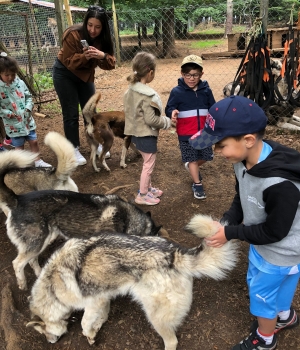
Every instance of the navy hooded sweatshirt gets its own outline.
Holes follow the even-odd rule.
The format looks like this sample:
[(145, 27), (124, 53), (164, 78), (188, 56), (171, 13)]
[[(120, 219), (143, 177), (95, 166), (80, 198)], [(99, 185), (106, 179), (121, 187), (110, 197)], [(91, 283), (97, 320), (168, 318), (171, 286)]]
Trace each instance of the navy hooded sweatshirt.
[(196, 91), (195, 91), (186, 85), (182, 77), (178, 79), (178, 86), (172, 89), (165, 109), (166, 116), (171, 118), (173, 110), (177, 109), (180, 112), (178, 116), (176, 127), (179, 140), (186, 141), (193, 135), (204, 128), (206, 117), (208, 113), (208, 109), (216, 102), (207, 81), (203, 80), (200, 80)]

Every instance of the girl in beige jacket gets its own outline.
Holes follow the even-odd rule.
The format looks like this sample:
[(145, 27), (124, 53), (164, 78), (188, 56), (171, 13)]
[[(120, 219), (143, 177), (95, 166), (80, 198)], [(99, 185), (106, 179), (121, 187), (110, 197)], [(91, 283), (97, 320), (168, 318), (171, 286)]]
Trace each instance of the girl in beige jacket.
[(151, 177), (155, 164), (157, 149), (157, 138), (159, 133), (159, 129), (168, 129), (170, 126), (170, 119), (161, 115), (163, 110), (161, 100), (158, 94), (153, 89), (146, 85), (154, 79), (156, 65), (155, 58), (152, 54), (144, 52), (139, 52), (134, 58), (132, 62), (133, 73), (127, 79), (131, 84), (124, 96), (125, 124), (125, 135), (132, 135), (132, 141), (143, 157), (143, 166), (140, 178), (140, 186), (138, 194), (134, 201), (138, 204), (147, 205), (157, 205), (160, 201), (159, 197), (164, 193), (159, 189), (151, 186)]

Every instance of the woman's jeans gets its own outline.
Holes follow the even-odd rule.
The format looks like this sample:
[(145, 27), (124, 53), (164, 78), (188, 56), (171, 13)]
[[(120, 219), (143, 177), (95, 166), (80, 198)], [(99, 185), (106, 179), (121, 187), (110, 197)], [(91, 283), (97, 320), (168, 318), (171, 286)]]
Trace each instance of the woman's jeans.
[(95, 92), (95, 87), (93, 82), (85, 82), (80, 79), (70, 71), (57, 59), (53, 67), (53, 78), (54, 86), (60, 101), (63, 116), (64, 132), (67, 139), (76, 147), (80, 147), (79, 132), (79, 103), (82, 110), (89, 99)]

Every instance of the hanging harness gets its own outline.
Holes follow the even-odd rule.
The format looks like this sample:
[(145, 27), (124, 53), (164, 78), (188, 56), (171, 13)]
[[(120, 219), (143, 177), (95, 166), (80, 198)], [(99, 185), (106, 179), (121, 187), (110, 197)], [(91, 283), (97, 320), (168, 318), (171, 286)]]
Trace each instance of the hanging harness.
[[(295, 107), (300, 107), (299, 94), (299, 84), (300, 72), (299, 49), (299, 32), (298, 30), (295, 38), (295, 33), (291, 23), (290, 22), (287, 38), (284, 44), (284, 53), (283, 57), (282, 68), (279, 77), (276, 79), (274, 88), (276, 97), (280, 101), (284, 101), (289, 103)], [(283, 97), (278, 87), (278, 85), (283, 81), (287, 86), (287, 94)]]
[(271, 70), (270, 53), (265, 36), (262, 32), (262, 24), (261, 19), (257, 19), (254, 23), (253, 29), (249, 32), (252, 33), (251, 38), (236, 74), (232, 85), (231, 94), (234, 94), (235, 89), (239, 84), (240, 88), (239, 95), (249, 98), (256, 102), (261, 107), (265, 109), (274, 102), (274, 79)]

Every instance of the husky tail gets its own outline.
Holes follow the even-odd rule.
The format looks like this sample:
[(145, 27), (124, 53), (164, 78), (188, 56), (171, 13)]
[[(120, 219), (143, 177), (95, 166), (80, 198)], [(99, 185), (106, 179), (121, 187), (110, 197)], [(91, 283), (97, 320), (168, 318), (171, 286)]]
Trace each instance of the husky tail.
[(96, 107), (101, 98), (101, 94), (100, 92), (96, 92), (88, 101), (83, 109), (83, 111), (82, 112), (86, 122), (89, 124), (92, 122), (92, 117), (96, 112)]
[[(189, 249), (185, 261), (185, 256), (182, 256), (183, 260), (183, 264), (190, 272), (193, 276), (199, 278), (203, 275), (218, 280), (224, 278), (228, 272), (235, 267), (237, 260), (237, 243), (230, 241), (219, 248), (209, 247), (203, 240), (201, 247)], [(198, 237), (203, 238), (214, 235), (218, 231), (218, 227), (210, 216), (200, 215), (195, 215), (190, 221), (186, 227), (186, 230)]]
[(12, 169), (29, 167), (33, 165), (36, 158), (37, 158), (38, 154), (23, 150), (12, 150), (14, 151), (1, 152), (0, 157), (0, 206), (4, 213), (7, 215), (11, 208), (15, 207), (17, 204), (16, 196), (14, 192), (9, 188), (7, 186), (4, 181), (4, 178), (7, 172)]
[[(70, 175), (74, 172), (78, 165), (77, 159), (76, 158), (74, 146), (73, 147), (72, 143), (59, 133), (52, 131), (47, 134), (43, 142), (56, 154), (57, 158), (57, 162), (56, 175), (59, 180), (64, 183), (71, 180)], [(74, 186), (74, 191), (78, 192), (78, 188), (74, 182), (75, 188)]]

